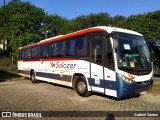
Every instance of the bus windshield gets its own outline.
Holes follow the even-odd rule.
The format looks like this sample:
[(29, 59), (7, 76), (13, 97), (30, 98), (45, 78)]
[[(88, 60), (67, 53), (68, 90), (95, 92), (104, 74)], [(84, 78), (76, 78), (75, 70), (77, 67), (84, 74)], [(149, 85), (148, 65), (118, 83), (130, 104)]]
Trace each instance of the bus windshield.
[(118, 43), (118, 45), (116, 49), (117, 55), (117, 59), (118, 67), (119, 69), (124, 71), (127, 72), (137, 75), (142, 74), (147, 74), (151, 72), (151, 63), (149, 51), (145, 41), (144, 42), (144, 38), (141, 36), (134, 35), (121, 33), (115, 33), (118, 34), (118, 38), (116, 39)]

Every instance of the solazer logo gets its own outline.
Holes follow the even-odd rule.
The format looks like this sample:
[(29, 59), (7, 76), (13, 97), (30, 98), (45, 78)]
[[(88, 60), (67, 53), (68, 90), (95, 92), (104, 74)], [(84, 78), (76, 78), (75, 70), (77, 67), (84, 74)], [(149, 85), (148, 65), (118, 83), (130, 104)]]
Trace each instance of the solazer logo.
[(56, 62), (56, 64), (55, 64), (52, 62), (50, 62), (51, 67), (56, 68), (60, 68), (73, 69), (75, 68), (76, 64), (65, 64), (64, 62), (60, 63), (61, 62)]
[(51, 67), (53, 67), (54, 69), (55, 65), (55, 64), (52, 63), (54, 62), (50, 62)]

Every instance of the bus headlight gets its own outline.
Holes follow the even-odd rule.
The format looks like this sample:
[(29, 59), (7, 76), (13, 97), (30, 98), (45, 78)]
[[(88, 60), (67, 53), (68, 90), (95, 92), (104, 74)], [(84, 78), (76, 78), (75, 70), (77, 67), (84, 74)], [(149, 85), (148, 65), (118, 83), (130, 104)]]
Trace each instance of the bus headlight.
[(124, 76), (125, 75), (118, 74), (121, 79), (127, 83), (132, 83), (132, 80)]

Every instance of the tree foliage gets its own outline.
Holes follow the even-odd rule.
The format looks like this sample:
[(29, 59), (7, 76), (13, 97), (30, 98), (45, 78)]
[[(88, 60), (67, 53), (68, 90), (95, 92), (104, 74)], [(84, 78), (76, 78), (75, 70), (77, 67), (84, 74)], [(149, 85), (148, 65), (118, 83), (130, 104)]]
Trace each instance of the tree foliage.
[(120, 27), (132, 30), (139, 32), (144, 35), (145, 38), (148, 39), (152, 39), (157, 40), (155, 39), (160, 39), (160, 33), (159, 35), (160, 29), (160, 11), (154, 11), (156, 12), (144, 13), (146, 14), (132, 15), (130, 16), (126, 19), (125, 19), (119, 23), (116, 24), (117, 27)]
[(126, 17), (119, 15), (117, 15), (113, 17), (112, 20), (112, 25), (115, 26), (118, 24), (119, 25), (120, 25), (122, 24), (122, 20), (123, 22), (126, 18)]
[(84, 29), (95, 26), (108, 26), (112, 25), (112, 26), (124, 28), (136, 31), (142, 33), (146, 39), (160, 39), (160, 10), (158, 11), (143, 14), (133, 15), (126, 17), (119, 15), (112, 17), (107, 13), (103, 12), (95, 14), (92, 13), (88, 15), (83, 15), (83, 14), (71, 20), (68, 20), (67, 18), (57, 15), (58, 14), (49, 15), (45, 13), (43, 9), (36, 7), (30, 3), (28, 2), (21, 2), (21, 0), (11, 0), (11, 2), (10, 2), (4, 6), (0, 7), (0, 40), (3, 40), (7, 38), (9, 45), (9, 47), (12, 52), (17, 53), (19, 47), (40, 41), (40, 40), (45, 38), (45, 34), (47, 31), (47, 36), (50, 37), (65, 34), (79, 30)]
[(38, 8), (28, 2), (22, 2), (19, 0), (12, 0), (12, 1), (7, 4), (7, 5), (0, 8), (0, 22), (2, 23), (0, 27), (1, 27), (0, 31), (2, 31), (4, 32), (1, 32), (1, 36), (5, 36), (8, 40), (9, 44), (9, 46), (13, 52), (17, 52), (18, 47), (22, 46), (38, 41), (38, 40), (43, 37), (38, 32), (41, 27), (41, 23), (44, 21), (45, 17), (45, 12), (40, 8)]
[(47, 15), (45, 19), (45, 22), (43, 23), (43, 27), (39, 30), (43, 33), (48, 32), (48, 37), (50, 37), (60, 35), (67, 33), (68, 33), (69, 28), (68, 30), (69, 25), (67, 24), (69, 24), (69, 20), (66, 18), (60, 16), (56, 14), (52, 15)]
[(90, 27), (99, 26), (106, 26), (111, 24), (112, 22), (112, 20), (109, 14), (107, 13), (105, 13), (101, 12), (103, 13), (94, 14), (92, 13), (86, 16), (85, 15), (81, 15), (73, 19), (72, 22), (76, 24), (73, 25), (75, 25), (74, 30), (78, 30), (83, 29)]

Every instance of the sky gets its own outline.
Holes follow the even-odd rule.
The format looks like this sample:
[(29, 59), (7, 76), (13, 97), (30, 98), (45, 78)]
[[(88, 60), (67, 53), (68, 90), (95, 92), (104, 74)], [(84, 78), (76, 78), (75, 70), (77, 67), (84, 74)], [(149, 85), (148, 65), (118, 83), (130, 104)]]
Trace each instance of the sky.
[[(130, 16), (131, 15), (141, 14), (149, 12), (152, 12), (156, 10), (160, 10), (160, 0), (22, 0), (20, 1), (25, 2), (29, 1), (32, 4), (43, 9), (46, 12), (49, 14), (57, 14), (66, 18), (71, 19), (72, 19), (83, 14), (84, 15), (89, 15), (90, 13), (94, 13), (94, 14), (102, 12), (106, 12), (110, 14), (109, 15), (113, 17), (116, 15), (122, 15), (126, 17)], [(0, 0), (0, 5), (1, 7), (4, 3), (4, 0)], [(12, 0), (5, 0), (6, 4), (7, 3)]]

